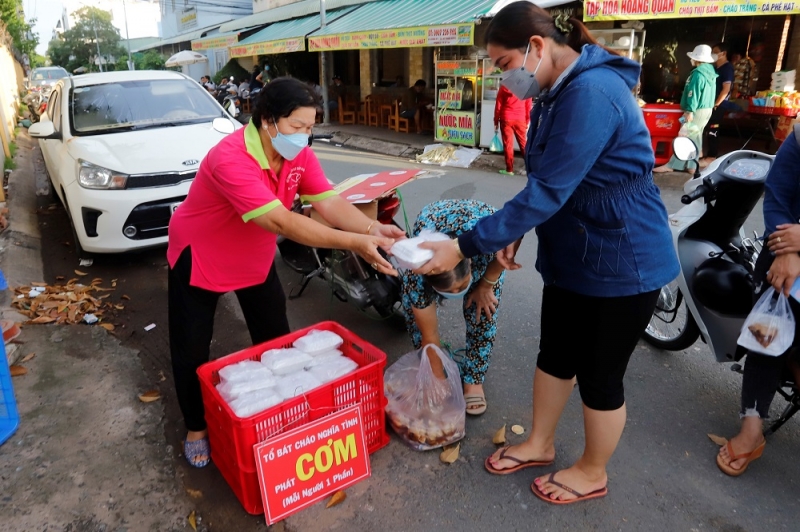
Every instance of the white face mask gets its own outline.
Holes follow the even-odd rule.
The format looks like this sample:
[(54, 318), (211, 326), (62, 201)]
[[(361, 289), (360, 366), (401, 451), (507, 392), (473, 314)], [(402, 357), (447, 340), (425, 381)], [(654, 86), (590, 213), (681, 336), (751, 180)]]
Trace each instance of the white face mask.
[(276, 130), (276, 137), (272, 136), (266, 123), (262, 126), (270, 137), (274, 149), (285, 159), (291, 161), (295, 159), (304, 148), (308, 146), (308, 135), (301, 133), (286, 135), (282, 133), (278, 130), (276, 122), (272, 120)]
[(532, 74), (525, 69), (525, 64), (530, 51), (531, 46), (529, 41), (521, 68), (503, 73), (501, 84), (507, 88), (516, 97), (521, 100), (535, 98), (541, 93), (541, 88), (539, 83), (535, 76), (543, 60), (543, 55)]

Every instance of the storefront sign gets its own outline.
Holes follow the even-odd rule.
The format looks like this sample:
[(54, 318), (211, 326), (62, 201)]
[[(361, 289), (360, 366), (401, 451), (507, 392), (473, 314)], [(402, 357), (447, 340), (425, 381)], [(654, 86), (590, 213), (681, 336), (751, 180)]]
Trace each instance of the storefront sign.
[(441, 61), (437, 62), (435, 71), (437, 76), (455, 76), (474, 77), (478, 75), (479, 69), (476, 61)]
[(230, 47), (238, 42), (238, 35), (228, 35), (214, 38), (192, 41), (192, 50), (224, 49)]
[(278, 54), (302, 51), (306, 51), (305, 38), (301, 37), (298, 38), (284, 39), (230, 47), (230, 54), (231, 58)]
[(454, 25), (406, 28), (348, 33), (334, 35), (309, 37), (309, 51), (391, 48), (398, 48), (459, 45), (472, 45), (474, 41), (474, 24), (460, 24)]
[(462, 90), (452, 89), (446, 89), (444, 90), (440, 90), (438, 96), (438, 103), (437, 107), (440, 109), (460, 109), (462, 104), (463, 92)]
[(371, 472), (360, 406), (355, 405), (254, 446), (259, 482), (261, 489), (267, 523), (272, 524), (291, 515), (337, 491), (342, 490), (370, 476)]
[(192, 7), (188, 7), (176, 13), (177, 21), (178, 33), (181, 33), (197, 26), (197, 8), (193, 6)]
[(743, 0), (585, 0), (583, 21), (630, 20), (665, 19), (687, 17), (712, 17), (735, 16), (776, 15), (800, 14), (800, 2), (773, 2), (757, 0), (753, 1)]
[(471, 146), (476, 146), (475, 131), (475, 114), (470, 112), (446, 111), (439, 111), (436, 118), (436, 127), (435, 140), (440, 141)]

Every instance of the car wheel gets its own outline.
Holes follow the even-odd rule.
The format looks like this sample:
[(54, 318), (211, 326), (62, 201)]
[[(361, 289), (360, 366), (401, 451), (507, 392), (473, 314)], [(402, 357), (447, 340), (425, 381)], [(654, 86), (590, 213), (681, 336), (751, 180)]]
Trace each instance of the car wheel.
[(73, 246), (78, 262), (82, 260), (93, 260), (93, 255), (89, 252), (85, 251), (82, 247), (79, 240), (72, 214), (67, 201), (65, 193), (62, 188), (63, 202), (69, 220), (72, 237)]

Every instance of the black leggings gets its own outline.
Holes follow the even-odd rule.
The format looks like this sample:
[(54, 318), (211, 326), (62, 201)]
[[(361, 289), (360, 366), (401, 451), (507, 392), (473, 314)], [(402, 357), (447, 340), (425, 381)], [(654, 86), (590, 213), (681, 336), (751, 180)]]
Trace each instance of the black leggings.
[(712, 114), (706, 127), (707, 133), (707, 138), (704, 145), (705, 157), (719, 157), (719, 141), (720, 127), (726, 111), (720, 107), (718, 107), (712, 111)]
[[(217, 302), (222, 293), (210, 291), (190, 285), (192, 262), (190, 248), (187, 247), (181, 254), (174, 267), (169, 270), (168, 283), (169, 329), (170, 350), (175, 384), (179, 405), (183, 414), (186, 428), (191, 431), (203, 431), (206, 427), (201, 392), (196, 369), (208, 361)], [(235, 291), (254, 345), (282, 336), (290, 332), (286, 312), (285, 296), (276, 271), (273, 265), (265, 281), (261, 284)]]
[(629, 359), (652, 315), (659, 294), (658, 290), (631, 296), (603, 298), (582, 295), (551, 285), (545, 287), (543, 291), (540, 350), (536, 368), (554, 377), (566, 380), (577, 377), (581, 398), (585, 406), (593, 410), (610, 411), (621, 408), (625, 403), (623, 381)]

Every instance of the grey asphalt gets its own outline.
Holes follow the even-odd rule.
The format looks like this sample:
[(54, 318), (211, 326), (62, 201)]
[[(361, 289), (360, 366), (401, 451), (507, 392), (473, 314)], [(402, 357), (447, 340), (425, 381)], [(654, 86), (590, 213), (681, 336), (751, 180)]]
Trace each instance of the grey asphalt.
[[(534, 268), (536, 249), (533, 232), (525, 240), (518, 257), (524, 269), (509, 274), (500, 311), (498, 338), (486, 385), (489, 408), (484, 416), (467, 419), (467, 432), (458, 461), (449, 466), (439, 461), (439, 452), (414, 452), (392, 435), (390, 444), (371, 456), (372, 477), (347, 490), (347, 501), (328, 510), (321, 503), (293, 516), (271, 529), (304, 532), (322, 530), (478, 530), (723, 530), (728, 531), (797, 530), (800, 513), (800, 464), (796, 459), (800, 434), (800, 424), (795, 418), (770, 439), (764, 454), (741, 478), (728, 478), (717, 469), (714, 460), (717, 448), (707, 437), (708, 432), (728, 437), (737, 431), (740, 377), (716, 362), (701, 342), (681, 353), (665, 353), (640, 342), (632, 359), (626, 382), (629, 421), (617, 452), (609, 466), (609, 495), (604, 499), (563, 507), (551, 506), (532, 496), (529, 485), (539, 471), (527, 470), (501, 478), (484, 472), (483, 461), (496, 448), (491, 437), (502, 424), (519, 424), (530, 430), (531, 384), (538, 344), (542, 281)], [(124, 349), (137, 349), (141, 370), (107, 356), (101, 363), (127, 376), (133, 388), (121, 391), (132, 400), (128, 408), (140, 408), (133, 391), (155, 382), (165, 396), (162, 441), (152, 435), (153, 415), (143, 415), (140, 421), (148, 427), (136, 465), (148, 455), (160, 461), (159, 448), (170, 456), (176, 471), (161, 461), (152, 465), (160, 471), (156, 478), (143, 466), (134, 468), (126, 485), (107, 489), (117, 502), (123, 497), (146, 498), (147, 483), (156, 483), (159, 496), (169, 499), (158, 507), (126, 505), (142, 512), (164, 513), (161, 523), (172, 525), (174, 515), (186, 516), (195, 508), (208, 530), (265, 530), (264, 518), (246, 515), (215, 468), (190, 471), (176, 451), (182, 429), (169, 382), (159, 382), (159, 371), (170, 376), (164, 316), (166, 278), (163, 249), (140, 254), (97, 259), (91, 273), (116, 278), (131, 298), (116, 334)], [(410, 221), (426, 203), (445, 198), (476, 198), (499, 207), (524, 185), (524, 177), (423, 165), (396, 158), (352, 151), (316, 142), (315, 149), (328, 176), (335, 181), (358, 174), (412, 166), (431, 171), (430, 175), (401, 188)], [(386, 352), (390, 363), (412, 348), (400, 320), (375, 321), (333, 298), (325, 282), (314, 280), (301, 298), (288, 302), (290, 323), (294, 329), (325, 320), (335, 320)], [(30, 514), (15, 493), (0, 509), (0, 530), (64, 529), (64, 524), (74, 523), (72, 530), (149, 529), (132, 515), (123, 520), (118, 512), (96, 511), (95, 528), (80, 528), (77, 519), (89, 519), (92, 512), (69, 504), (69, 498), (51, 499), (62, 512), (15, 528), (15, 515)], [(46, 277), (68, 273), (75, 268), (62, 241), (70, 236), (56, 213), (40, 219)], [(541, 473), (568, 466), (581, 454), (583, 435), (580, 403), (576, 393), (567, 407), (557, 433), (557, 463)], [(212, 357), (232, 352), (246, 346), (246, 328), (231, 298), (226, 298), (218, 311)], [(456, 346), (463, 345), (464, 326), (458, 305), (451, 304), (442, 310), (442, 336)], [(21, 451), (26, 447), (13, 440), (0, 448), (0, 460), (37, 460)], [(296, 287), (300, 278), (279, 260), (275, 263), (287, 292)], [(680, 189), (665, 188), (662, 194), (671, 212), (679, 207)], [(26, 328), (23, 334), (51, 336), (53, 326)], [(32, 492), (45, 481), (35, 477), (36, 469), (24, 478)], [(63, 482), (64, 493), (77, 497), (83, 487)], [(34, 371), (27, 383), (33, 393), (42, 389)], [(143, 335), (141, 328), (155, 319), (159, 327)], [(183, 490), (202, 490), (200, 497), (189, 499)], [(15, 483), (6, 478), (3, 492), (11, 492)], [(525, 438), (506, 432), (512, 444)], [(751, 222), (753, 229), (762, 226), (757, 214)], [(86, 391), (85, 401), (103, 401)], [(574, 323), (575, 334), (582, 334), (582, 323)], [(31, 362), (43, 365), (47, 360), (38, 356)]]

